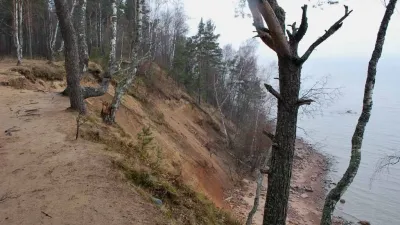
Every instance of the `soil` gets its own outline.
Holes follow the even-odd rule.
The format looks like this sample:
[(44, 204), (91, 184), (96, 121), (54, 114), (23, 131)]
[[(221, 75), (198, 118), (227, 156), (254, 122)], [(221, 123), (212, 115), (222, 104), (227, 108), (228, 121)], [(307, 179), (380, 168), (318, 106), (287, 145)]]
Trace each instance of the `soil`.
[(159, 210), (152, 204), (144, 199), (130, 186), (123, 179), (118, 170), (113, 168), (111, 160), (119, 156), (99, 150), (104, 146), (81, 140), (74, 140), (75, 119), (76, 115), (66, 110), (69, 105), (69, 100), (54, 93), (48, 93), (26, 90), (18, 90), (6, 87), (0, 87), (0, 127), (3, 131), (0, 136), (0, 224), (94, 224), (98, 225), (121, 224), (158, 224), (161, 219)]

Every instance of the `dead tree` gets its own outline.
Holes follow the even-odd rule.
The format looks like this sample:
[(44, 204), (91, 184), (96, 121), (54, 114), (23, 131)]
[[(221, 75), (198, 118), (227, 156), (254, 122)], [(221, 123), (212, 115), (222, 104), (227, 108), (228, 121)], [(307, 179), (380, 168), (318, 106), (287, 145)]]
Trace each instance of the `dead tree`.
[[(269, 134), (273, 142), (272, 153), (269, 173), (267, 199), (264, 210), (264, 214), (263, 225), (282, 225), (286, 224), (291, 176), (293, 163), (295, 145), (298, 113), (300, 106), (313, 103), (312, 99), (299, 98), (301, 74), (302, 66), (316, 48), (338, 30), (340, 29), (345, 19), (350, 15), (351, 11), (345, 5), (344, 15), (336, 22), (320, 37), (314, 42), (301, 57), (298, 53), (298, 45), (306, 33), (308, 28), (307, 5), (302, 6), (302, 16), (301, 23), (298, 28), (294, 22), (291, 26), (291, 30), (286, 29), (285, 12), (278, 4), (276, 0), (247, 0), (254, 22), (253, 24), (258, 34), (257, 36), (271, 49), (276, 52), (278, 58), (279, 72), (279, 92), (270, 85), (265, 83), (266, 89), (277, 99), (278, 105), (278, 113), (275, 134)], [(263, 26), (265, 20), (267, 27)]]
[(14, 0), (13, 3), (13, 22), (14, 30), (13, 34), (15, 47), (16, 47), (17, 60), (17, 66), (21, 65), (23, 56), (23, 28), (22, 24), (23, 18), (23, 0)]
[(86, 113), (86, 109), (84, 101), (82, 89), (80, 85), (80, 77), (81, 71), (79, 67), (79, 61), (78, 42), (76, 32), (73, 25), (71, 15), (65, 0), (55, 0), (55, 5), (58, 18), (60, 24), (60, 28), (63, 39), (65, 43), (65, 49), (64, 53), (65, 57), (65, 67), (67, 74), (67, 84), (69, 91), (69, 96), (72, 109), (77, 110), (79, 113), (84, 114)]
[(329, 193), (325, 201), (321, 222), (320, 225), (332, 225), (332, 215), (336, 205), (353, 180), (357, 173), (361, 159), (361, 151), (364, 134), (366, 126), (370, 118), (373, 102), (372, 97), (374, 88), (378, 62), (381, 56), (387, 29), (392, 15), (396, 7), (397, 0), (390, 0), (388, 4), (377, 35), (375, 46), (368, 66), (367, 77), (365, 85), (362, 111), (355, 129), (352, 139), (351, 157), (348, 168), (339, 182)]

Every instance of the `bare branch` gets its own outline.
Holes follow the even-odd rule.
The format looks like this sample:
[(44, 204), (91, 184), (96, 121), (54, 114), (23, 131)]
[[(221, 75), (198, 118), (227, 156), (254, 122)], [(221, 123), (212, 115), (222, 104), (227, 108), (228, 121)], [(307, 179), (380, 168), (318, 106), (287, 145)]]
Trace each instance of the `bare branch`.
[(268, 92), (269, 92), (274, 96), (280, 101), (282, 101), (282, 99), (280, 93), (275, 90), (272, 86), (268, 84), (264, 84), (264, 85)]
[(307, 8), (307, 5), (303, 5), (305, 6), (301, 7), (303, 12), (302, 15), (302, 20), (299, 28), (295, 35), (294, 39), (298, 42), (302, 41), (301, 40), (304, 36), (308, 28)]
[(308, 49), (301, 58), (300, 61), (300, 63), (304, 63), (315, 49), (318, 46), (323, 42), (326, 40), (338, 30), (340, 29), (343, 24), (343, 21), (351, 14), (353, 10), (351, 10), (349, 11), (347, 6), (345, 4), (345, 15), (342, 17), (327, 30), (324, 35), (318, 38)]

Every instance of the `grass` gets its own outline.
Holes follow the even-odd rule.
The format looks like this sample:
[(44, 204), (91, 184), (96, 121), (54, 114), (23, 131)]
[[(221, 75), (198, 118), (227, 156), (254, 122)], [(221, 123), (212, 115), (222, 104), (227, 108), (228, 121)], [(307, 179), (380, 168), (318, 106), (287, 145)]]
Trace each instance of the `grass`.
[(133, 169), (121, 162), (114, 162), (117, 167), (123, 171), (127, 179), (153, 196), (162, 200), (166, 208), (164, 213), (172, 219), (183, 224), (213, 224), (217, 225), (221, 224), (228, 225), (239, 225), (240, 223), (229, 214), (218, 208), (203, 194), (193, 191), (190, 187), (186, 185), (177, 177), (157, 176), (145, 170), (137, 170)]
[(128, 181), (134, 184), (142, 195), (148, 197), (149, 201), (154, 197), (162, 200), (163, 204), (160, 209), (166, 219), (173, 224), (202, 224), (207, 225), (211, 224), (218, 225), (236, 225), (241, 224), (229, 214), (215, 206), (207, 197), (200, 193), (196, 192), (190, 187), (184, 184), (181, 173), (177, 175), (166, 172), (161, 149), (153, 138), (152, 134), (149, 127), (144, 127), (138, 135), (135, 144), (131, 139), (123, 137), (129, 137), (129, 135), (123, 135), (120, 127), (116, 126), (111, 127), (103, 125), (100, 119), (88, 118), (88, 122), (82, 125), (81, 136), (82, 138), (93, 142), (105, 144), (107, 150), (121, 153), (126, 157), (121, 161), (113, 161), (114, 165), (122, 171)]
[(48, 81), (62, 81), (64, 78), (66, 74), (64, 68), (60, 66), (47, 64), (42, 64), (38, 65), (34, 64), (26, 64), (26, 65), (11, 67), (11, 71), (20, 73), (20, 74), (25, 76), (25, 77), (30, 80), (35, 82), (36, 78), (42, 79)]

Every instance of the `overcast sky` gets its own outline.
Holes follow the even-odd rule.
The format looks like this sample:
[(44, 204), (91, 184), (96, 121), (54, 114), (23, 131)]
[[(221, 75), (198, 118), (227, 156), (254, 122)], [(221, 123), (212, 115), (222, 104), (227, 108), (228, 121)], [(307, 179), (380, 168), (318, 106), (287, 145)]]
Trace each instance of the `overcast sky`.
[[(385, 9), (382, 4), (381, 0), (343, 0), (340, 5), (326, 6), (322, 9), (309, 7), (308, 11), (309, 25), (308, 31), (301, 44), (299, 50), (300, 55), (320, 36), (339, 18), (344, 15), (344, 9), (343, 4), (347, 5), (355, 11), (346, 19), (342, 28), (317, 48), (310, 59), (338, 57), (369, 57), (371, 55), (379, 25)], [(235, 18), (235, 9), (237, 0), (183, 0), (185, 5), (186, 12), (189, 17), (190, 35), (194, 34), (197, 30), (197, 26), (201, 18), (213, 20), (216, 26), (216, 32), (220, 34), (220, 41), (221, 45), (232, 44), (237, 47), (245, 40), (254, 36), (251, 18)], [(400, 56), (400, 9), (393, 14), (386, 39), (384, 50), (384, 56)], [(286, 24), (296, 22), (300, 25), (301, 13), (301, 6), (310, 1), (306, 0), (278, 0), (279, 4), (283, 7), (286, 12)], [(275, 54), (260, 42), (259, 49), (259, 56), (263, 59), (275, 59)]]

